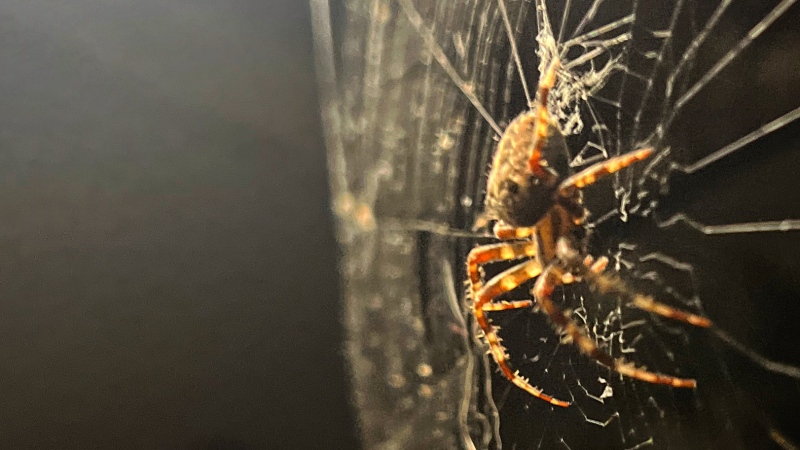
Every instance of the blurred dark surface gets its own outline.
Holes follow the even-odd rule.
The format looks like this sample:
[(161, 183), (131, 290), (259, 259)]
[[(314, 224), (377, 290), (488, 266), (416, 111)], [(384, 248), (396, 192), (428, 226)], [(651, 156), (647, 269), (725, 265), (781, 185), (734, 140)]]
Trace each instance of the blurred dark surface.
[(0, 448), (261, 449), (357, 448), (341, 347), (340, 311), (332, 221), (329, 215), (325, 155), (318, 114), (307, 1), (73, 0), (68, 2), (3, 2), (0, 17), (0, 227), (0, 352), (2, 360)]

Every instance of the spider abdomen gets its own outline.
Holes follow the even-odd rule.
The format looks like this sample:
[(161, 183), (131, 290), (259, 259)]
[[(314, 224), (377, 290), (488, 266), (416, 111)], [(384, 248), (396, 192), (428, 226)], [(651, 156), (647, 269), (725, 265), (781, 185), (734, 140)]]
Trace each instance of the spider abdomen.
[(531, 154), (535, 146), (535, 129), (537, 115), (535, 110), (523, 113), (508, 125), (498, 144), (487, 183), (487, 192), (485, 207), (487, 218), (500, 220), (512, 226), (533, 226), (551, 209), (555, 202), (555, 195), (559, 184), (568, 172), (568, 152), (564, 137), (556, 125), (548, 123), (547, 134), (542, 143), (540, 165), (542, 170), (538, 173), (531, 173), (528, 165)]

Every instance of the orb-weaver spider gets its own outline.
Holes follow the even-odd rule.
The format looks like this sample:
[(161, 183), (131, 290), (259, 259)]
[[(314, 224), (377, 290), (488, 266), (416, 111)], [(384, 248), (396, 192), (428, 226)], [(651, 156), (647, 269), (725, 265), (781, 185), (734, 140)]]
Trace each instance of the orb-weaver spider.
[[(548, 316), (555, 331), (563, 334), (586, 355), (622, 375), (652, 383), (682, 388), (696, 388), (696, 380), (653, 373), (637, 367), (621, 358), (614, 358), (602, 349), (560, 308), (551, 300), (551, 294), (558, 285), (582, 279), (602, 293), (613, 293), (632, 306), (672, 319), (680, 320), (699, 327), (711, 327), (711, 322), (706, 318), (669, 307), (630, 289), (616, 276), (602, 273), (608, 261), (605, 257), (596, 261), (590, 256), (582, 256), (575, 248), (585, 215), (580, 189), (651, 155), (653, 149), (642, 149), (597, 163), (578, 173), (566, 178), (562, 176), (568, 169), (561, 161), (567, 149), (564, 137), (550, 115), (547, 101), (549, 92), (555, 83), (559, 60), (554, 59), (541, 78), (534, 108), (521, 114), (509, 124), (499, 141), (487, 182), (487, 193), (481, 221), (495, 220), (494, 233), (497, 238), (507, 242), (478, 246), (469, 253), (467, 264), (469, 292), (473, 301), (472, 311), (493, 357), (503, 375), (514, 384), (534, 396), (557, 406), (568, 407), (569, 402), (553, 398), (532, 385), (509, 366), (508, 356), (494, 327), (486, 316), (487, 312), (533, 307), (534, 303)], [(532, 293), (534, 301), (495, 301), (498, 297), (537, 277)], [(483, 283), (482, 264), (522, 259), (526, 259)]]

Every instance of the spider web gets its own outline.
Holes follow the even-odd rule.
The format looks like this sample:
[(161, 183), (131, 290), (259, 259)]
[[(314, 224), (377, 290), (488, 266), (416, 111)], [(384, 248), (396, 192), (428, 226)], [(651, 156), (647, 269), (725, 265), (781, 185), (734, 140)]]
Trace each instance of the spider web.
[[(334, 211), (339, 219), (348, 357), (352, 367), (354, 398), (365, 448), (619, 448), (797, 448), (796, 418), (800, 400), (796, 317), (800, 316), (800, 203), (790, 199), (799, 167), (800, 123), (800, 36), (793, 29), (800, 17), (795, 1), (724, 0), (712, 2), (622, 0), (562, 1), (475, 0), (444, 2), (413, 0), (344, 1), (340, 4), (312, 0), (323, 112), (327, 135)], [(563, 62), (549, 104), (566, 136), (574, 169), (646, 146), (656, 151), (648, 161), (588, 188), (585, 201), (591, 212), (592, 254), (608, 256), (627, 283), (669, 304), (710, 317), (717, 327), (708, 331), (641, 313), (579, 285), (558, 291), (555, 299), (609, 352), (659, 372), (698, 379), (697, 391), (676, 390), (621, 378), (560, 342), (542, 315), (524, 311), (493, 315), (512, 357), (511, 364), (547, 393), (573, 402), (572, 408), (555, 408), (516, 389), (496, 373), (476, 341), (463, 293), (464, 256), (475, 244), (492, 241), (470, 231), (481, 208), (487, 167), (502, 127), (531, 104), (539, 73), (556, 54)]]

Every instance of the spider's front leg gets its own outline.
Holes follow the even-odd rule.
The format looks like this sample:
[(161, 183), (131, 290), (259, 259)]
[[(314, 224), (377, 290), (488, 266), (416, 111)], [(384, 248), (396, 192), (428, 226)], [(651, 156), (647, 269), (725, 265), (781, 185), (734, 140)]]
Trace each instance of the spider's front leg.
[[(587, 336), (583, 329), (570, 317), (553, 302), (551, 296), (555, 288), (562, 283), (565, 270), (555, 264), (551, 264), (544, 270), (534, 286), (533, 295), (543, 311), (547, 314), (558, 332), (565, 332), (581, 352), (605, 366), (625, 376), (656, 384), (663, 384), (678, 388), (696, 388), (696, 381), (692, 379), (686, 379), (650, 372), (636, 367), (622, 358), (614, 358), (606, 352), (598, 347), (594, 340)], [(561, 252), (565, 252), (564, 248), (570, 245), (563, 239), (558, 244)], [(585, 270), (585, 276), (594, 272), (590, 270)], [(583, 263), (577, 263), (576, 266), (585, 267)]]
[(617, 172), (635, 163), (648, 158), (654, 153), (652, 148), (642, 149), (623, 155), (610, 158), (607, 160), (598, 162), (583, 170), (565, 179), (559, 186), (558, 195), (563, 198), (571, 198), (576, 190), (579, 190), (591, 184), (604, 177)]

